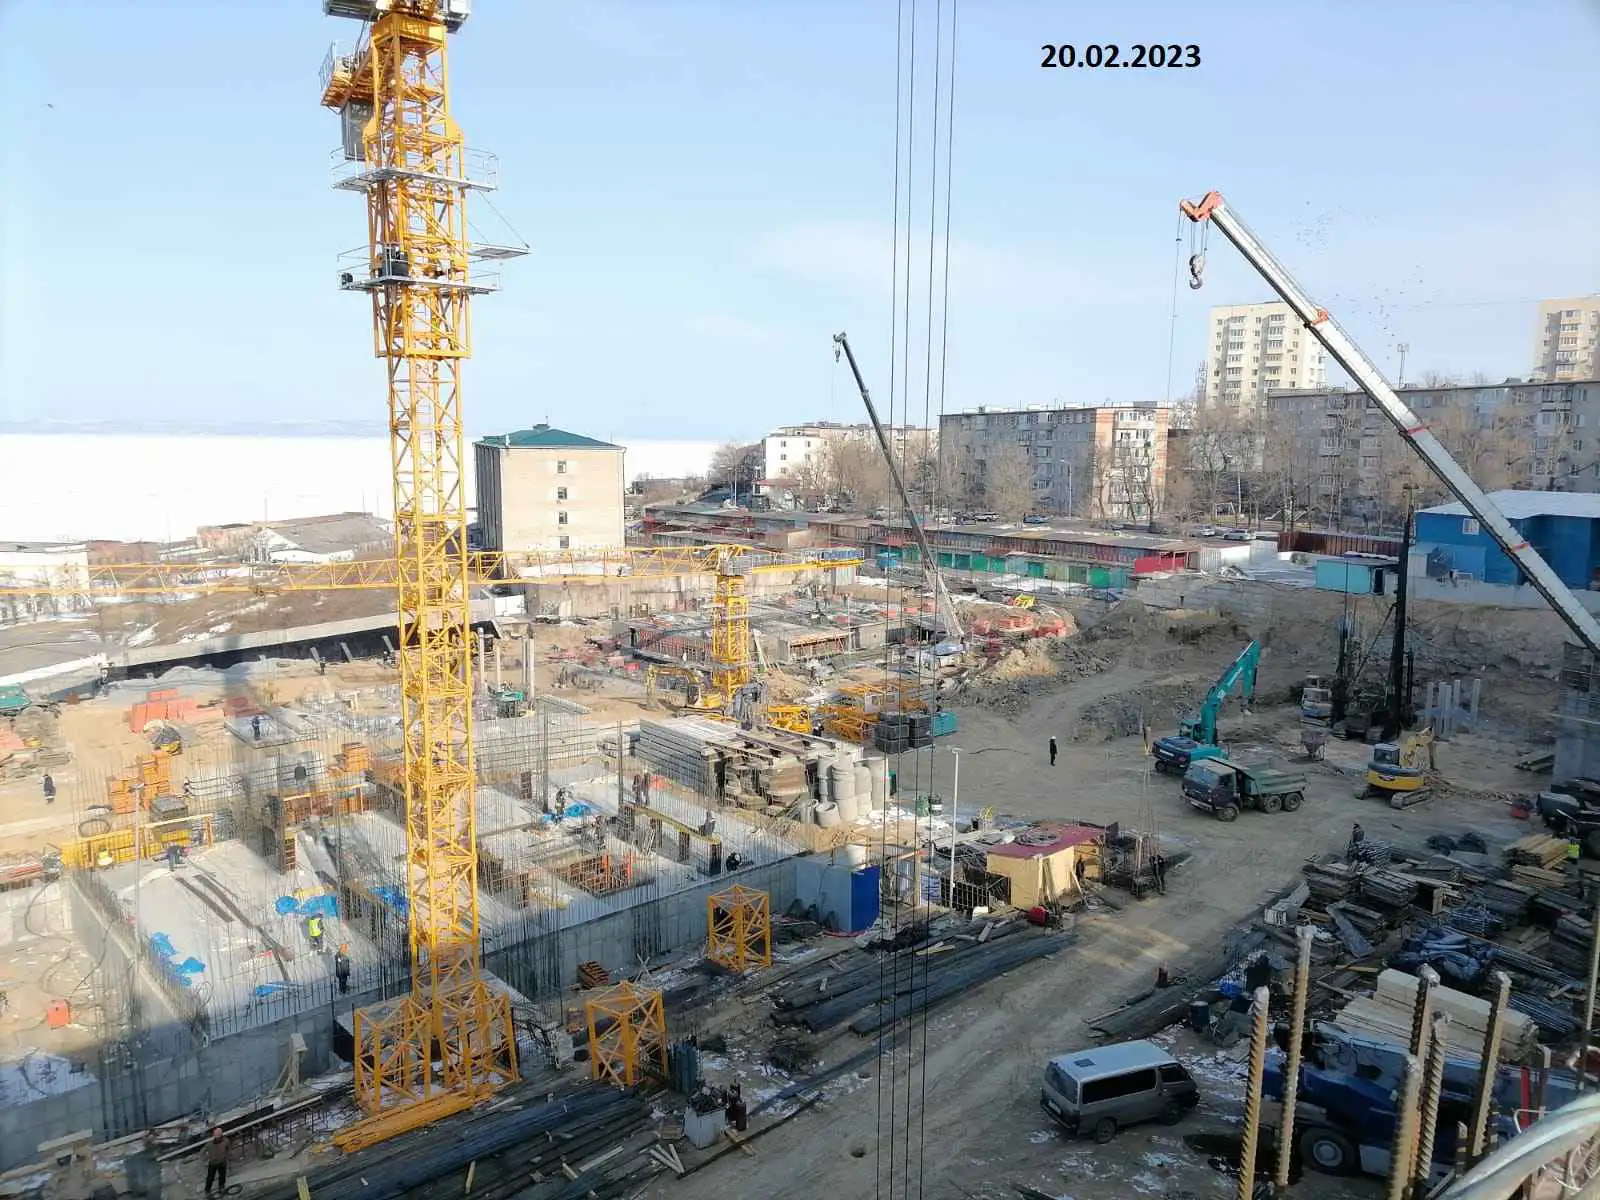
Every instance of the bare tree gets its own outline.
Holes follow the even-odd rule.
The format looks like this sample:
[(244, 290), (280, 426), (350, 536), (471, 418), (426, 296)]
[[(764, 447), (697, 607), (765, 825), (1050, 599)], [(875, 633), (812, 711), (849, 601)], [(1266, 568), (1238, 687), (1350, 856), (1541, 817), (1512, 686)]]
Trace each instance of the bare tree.
[(1018, 520), (1032, 508), (1035, 497), (1033, 460), (1022, 445), (1005, 444), (990, 451), (982, 465), (982, 495), (985, 506), (1007, 520)]
[(937, 452), (937, 507), (946, 507), (958, 510), (967, 510), (975, 505), (981, 492), (981, 480), (975, 456), (969, 443), (963, 440), (952, 439), (940, 442)]
[(830, 488), (835, 497), (846, 498), (853, 511), (867, 512), (890, 506), (895, 494), (892, 477), (876, 442), (866, 437), (842, 437), (830, 441), (823, 458)]
[(709, 469), (710, 478), (716, 483), (730, 484), (747, 482), (750, 477), (753, 461), (759, 456), (760, 444), (747, 444), (731, 441), (722, 445), (714, 452)]

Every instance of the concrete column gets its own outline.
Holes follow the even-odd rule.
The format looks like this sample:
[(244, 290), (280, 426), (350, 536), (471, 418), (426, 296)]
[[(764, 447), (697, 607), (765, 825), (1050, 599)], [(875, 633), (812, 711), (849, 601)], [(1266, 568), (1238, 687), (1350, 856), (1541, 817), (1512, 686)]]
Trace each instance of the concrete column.
[(1481, 693), (1483, 680), (1480, 676), (1471, 680), (1468, 707), (1469, 711), (1476, 721), (1478, 717), (1481, 700)]
[(525, 697), (530, 703), (535, 693), (535, 672), (533, 642), (531, 634), (525, 634), (522, 640), (522, 655), (523, 689)]

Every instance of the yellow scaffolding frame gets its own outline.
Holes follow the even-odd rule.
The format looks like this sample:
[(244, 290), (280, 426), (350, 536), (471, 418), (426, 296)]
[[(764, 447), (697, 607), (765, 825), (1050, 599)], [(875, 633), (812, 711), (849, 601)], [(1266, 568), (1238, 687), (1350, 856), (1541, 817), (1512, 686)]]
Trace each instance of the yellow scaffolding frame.
[(754, 967), (770, 967), (772, 960), (770, 897), (767, 892), (735, 885), (727, 890), (708, 896), (707, 959), (737, 974)]
[(592, 1079), (609, 1081), (623, 1087), (633, 1087), (647, 1076), (664, 1080), (668, 1077), (666, 1029), (662, 993), (657, 989), (641, 988), (624, 981), (585, 1000), (585, 1008)]

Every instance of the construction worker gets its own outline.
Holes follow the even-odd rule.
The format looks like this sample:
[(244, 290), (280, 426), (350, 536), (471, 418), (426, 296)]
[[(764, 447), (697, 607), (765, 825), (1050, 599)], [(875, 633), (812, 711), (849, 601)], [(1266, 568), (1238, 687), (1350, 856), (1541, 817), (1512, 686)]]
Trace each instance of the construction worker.
[(1049, 763), (1053, 767), (1056, 763), (1058, 751), (1057, 741), (1055, 737), (1051, 736), (1048, 742)]
[(251, 717), (251, 728), (254, 741), (258, 743), (261, 741), (262, 729), (262, 723), (261, 716), (258, 714)]
[(1360, 823), (1353, 823), (1347, 850), (1347, 858), (1354, 856), (1358, 847), (1365, 841), (1364, 831)]
[(183, 855), (183, 847), (177, 842), (170, 842), (166, 847), (165, 853), (170, 872), (175, 873), (182, 861)]
[(44, 797), (47, 804), (53, 804), (57, 791), (55, 782), (50, 774), (46, 772), (42, 779), (42, 788)]
[(314, 913), (307, 918), (306, 925), (306, 930), (312, 951), (316, 953), (321, 953), (323, 948), (323, 919), (320, 914)]
[(207, 1152), (207, 1172), (204, 1192), (210, 1196), (214, 1182), (219, 1195), (227, 1195), (227, 1166), (229, 1143), (221, 1128), (217, 1127), (212, 1130)]
[(349, 981), (351, 970), (351, 962), (348, 952), (348, 944), (341, 944), (336, 954), (334, 968), (340, 994), (346, 994), (349, 990)]

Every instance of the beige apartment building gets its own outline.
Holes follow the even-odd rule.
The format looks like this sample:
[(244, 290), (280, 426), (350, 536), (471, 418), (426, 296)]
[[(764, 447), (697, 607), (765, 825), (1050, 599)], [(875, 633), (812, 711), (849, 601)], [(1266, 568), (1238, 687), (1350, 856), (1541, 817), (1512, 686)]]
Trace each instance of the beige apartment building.
[(1534, 378), (1554, 382), (1585, 380), (1600, 377), (1600, 294), (1581, 297), (1545, 300), (1540, 304), (1534, 342)]
[(525, 552), (619, 548), (625, 545), (624, 489), (624, 447), (540, 424), (521, 431), (484, 437), (475, 444), (476, 500), (481, 542), (485, 549), (514, 553)]
[(1032, 469), (1032, 485), (1037, 508), (1058, 513), (1108, 519), (1143, 520), (1160, 513), (1164, 501), (1171, 408), (1151, 403), (1000, 410), (981, 407), (974, 411), (942, 415), (940, 429), (941, 453), (951, 455), (965, 477), (962, 488), (970, 495), (981, 494), (982, 486), (1002, 447), (1020, 447)]
[[(762, 480), (768, 483), (783, 481), (804, 481), (828, 470), (830, 448), (845, 442), (862, 442), (877, 448), (876, 435), (871, 425), (866, 423), (852, 424), (821, 421), (778, 427), (762, 439)], [(902, 459), (921, 450), (932, 439), (927, 431), (916, 425), (886, 426), (885, 433), (896, 456)]]
[(1206, 363), (1204, 406), (1259, 409), (1269, 391), (1284, 389), (1316, 389), (1325, 385), (1325, 357), (1322, 348), (1284, 302), (1275, 302), (1216, 307), (1211, 310)]
[[(1482, 487), (1600, 493), (1600, 377), (1557, 383), (1540, 381), (1401, 388), (1398, 394), (1459, 459), (1473, 452), (1483, 455), (1482, 463), (1461, 463)], [(1359, 389), (1279, 391), (1267, 398), (1273, 430), (1283, 436), (1273, 452), (1290, 453), (1311, 478), (1311, 501), (1324, 512), (1359, 513), (1385, 492), (1385, 482), (1399, 464), (1412, 465), (1414, 456), (1377, 405)]]

